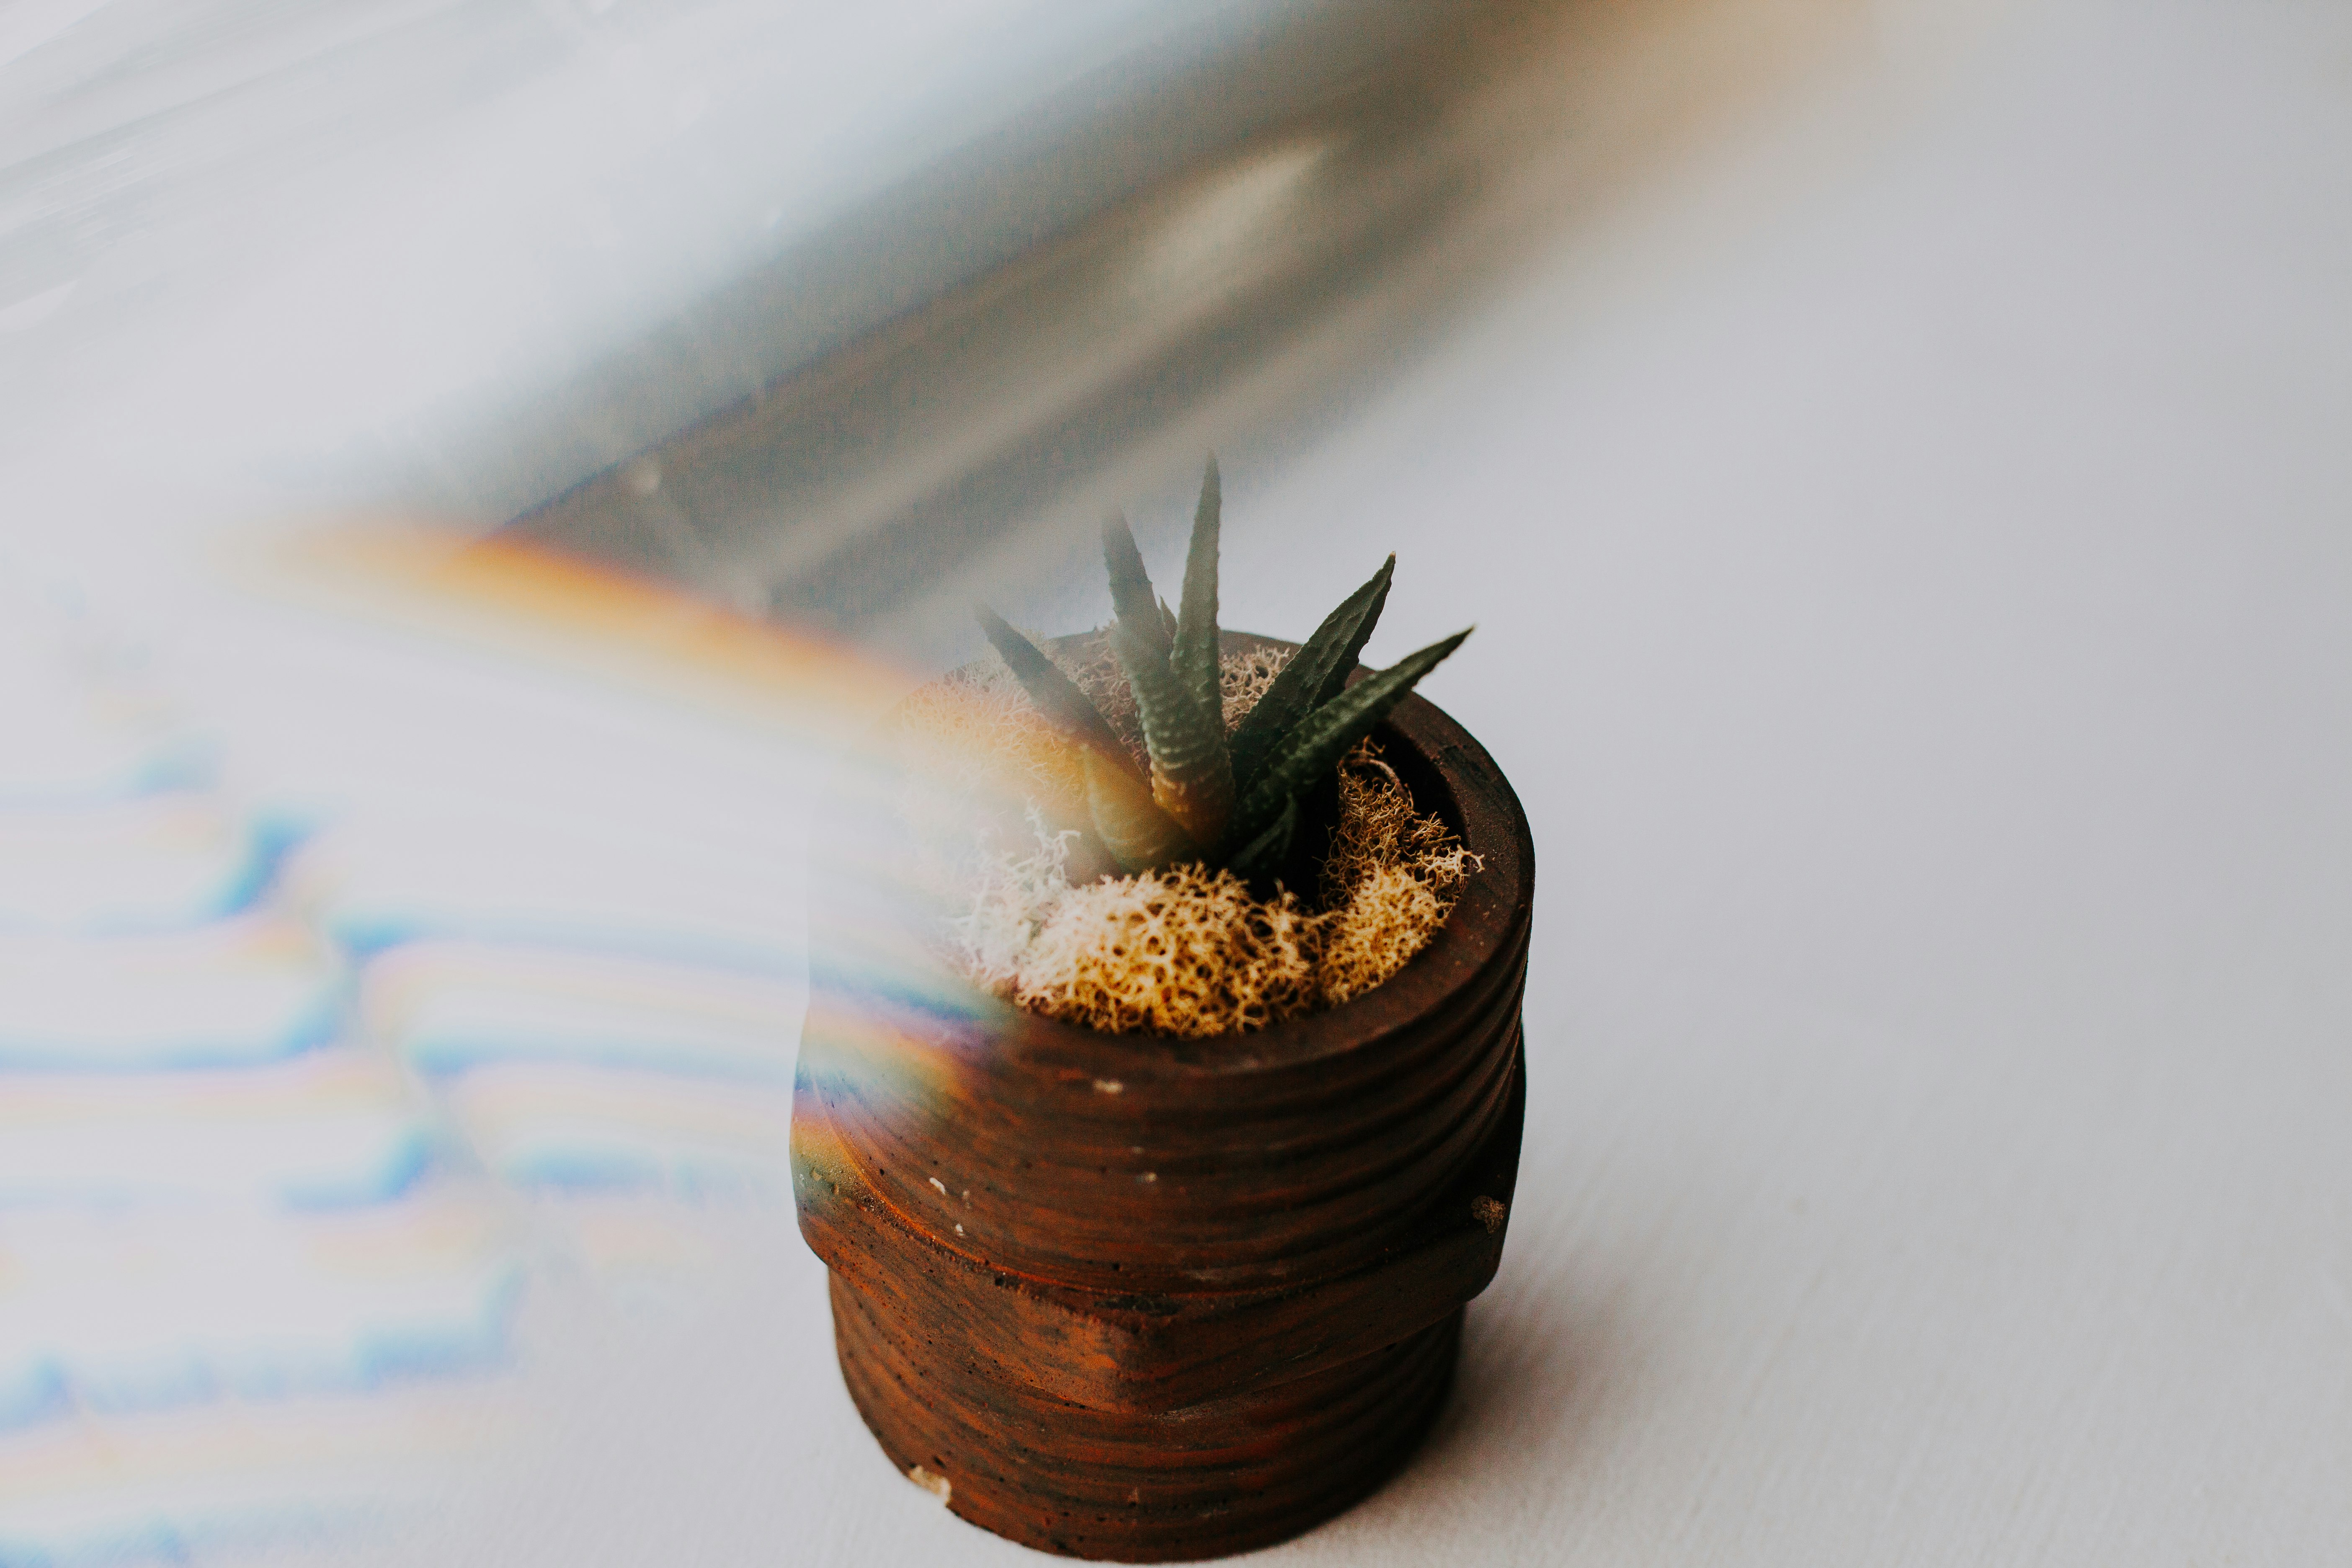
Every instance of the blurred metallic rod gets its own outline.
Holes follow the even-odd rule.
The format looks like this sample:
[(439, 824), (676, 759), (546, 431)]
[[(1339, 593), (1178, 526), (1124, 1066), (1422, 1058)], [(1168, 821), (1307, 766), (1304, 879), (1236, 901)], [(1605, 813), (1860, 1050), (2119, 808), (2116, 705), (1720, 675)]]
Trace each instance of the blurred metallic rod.
[[(672, 442), (523, 521), (527, 532), (621, 555), (750, 605), (851, 618), (874, 606), (874, 595), (951, 567), (986, 518), (935, 519), (923, 503), (1054, 432), (1068, 430), (1124, 385), (1169, 388), (1181, 371), (1161, 363), (1205, 336), (1243, 327), (1250, 341), (1281, 322), (1263, 321), (1270, 293), (1334, 280), (1335, 264), (1361, 250), (1378, 219), (1416, 216), (1349, 201), (1332, 175), (1351, 149), (1338, 135), (1307, 132), (1247, 153), (1207, 174), (1179, 184), (831, 359), (711, 426)], [(1081, 455), (1070, 442), (1043, 454), (1045, 468), (1066, 466)], [(881, 581), (857, 568), (878, 547), (891, 559)], [(1430, 193), (1402, 185), (1391, 196), (1430, 209)]]
[[(534, 505), (642, 448), (769, 388), (879, 327), (1011, 262), (1164, 180), (1216, 159), (1265, 129), (1332, 100), (1455, 26), (1465, 0), (1164, 0), (1110, 7), (1027, 7), (1004, 26), (1005, 78), (990, 107), (915, 101), (900, 107), (909, 125), (949, 113), (971, 116), (975, 132), (903, 178), (872, 185), (894, 154), (845, 133), (839, 177), (861, 192), (779, 253), (570, 380), (494, 414), (473, 437), (444, 437), (433, 476), (411, 486), (415, 500), (478, 515)], [(772, 202), (800, 222), (807, 199), (782, 187)], [(712, 150), (757, 166), (767, 152), (740, 144)]]
[[(1432, 50), (1316, 112), (1297, 114), (889, 326), (520, 521), (524, 531), (672, 574), (738, 603), (854, 624), (914, 586), (946, 574), (1061, 472), (1088, 466), (1150, 410), (1129, 405), (1189, 401), (1204, 376), (1256, 356), (1389, 250), (1424, 233), (1461, 195), (1459, 168), (1422, 155)], [(932, 503), (1019, 453), (1027, 479), (1009, 496), (971, 496), (943, 510)]]
[(989, 275), (888, 324), (765, 392), (517, 521), (522, 533), (677, 578), (732, 603), (899, 644), (929, 645), (920, 624), (946, 604), (1023, 572), (1022, 559), (1066, 546), (1097, 512), (1255, 421), (1295, 421), (1297, 405), (1376, 384), (1559, 222), (1852, 37), (1856, 8), (1837, 0), (1659, 0), (1648, 5), (1492, 4), (1460, 7), (1445, 34), (1315, 109), (1292, 115)]

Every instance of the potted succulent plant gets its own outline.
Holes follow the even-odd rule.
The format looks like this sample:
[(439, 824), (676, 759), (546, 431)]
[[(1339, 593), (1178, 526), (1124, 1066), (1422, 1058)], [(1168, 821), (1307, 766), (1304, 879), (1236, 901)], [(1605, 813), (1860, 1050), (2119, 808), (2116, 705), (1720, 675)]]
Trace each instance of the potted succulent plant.
[[(796, 1083), (792, 1151), (802, 1231), (828, 1266), (840, 1364), (856, 1404), (891, 1459), (971, 1522), (1048, 1552), (1128, 1561), (1196, 1560), (1276, 1542), (1330, 1516), (1376, 1487), (1420, 1440), (1450, 1384), (1464, 1310), (1497, 1268), (1516, 1173), (1524, 1095), (1520, 1024), (1535, 867), (1526, 816), (1483, 748), (1410, 688), (1463, 640), (1457, 636), (1370, 674), (1355, 666), (1387, 595), (1393, 558), (1300, 647), (1221, 631), (1215, 624), (1220, 493), (1212, 462), (1175, 611), (1156, 597), (1125, 523), (1105, 527), (1115, 619), (1105, 632), (1039, 645), (982, 611), (997, 653), (1027, 728), (978, 746), (993, 756), (1025, 745), (1020, 807), (1048, 852), (1018, 863), (1055, 889), (1050, 915), (1026, 905), (1010, 923), (1031, 948), (1007, 962), (943, 885), (898, 783), (907, 754), (879, 742), (850, 773), (817, 837), (831, 860), (813, 921), (812, 998)], [(1093, 955), (1086, 984), (1031, 971), (1076, 942)]]

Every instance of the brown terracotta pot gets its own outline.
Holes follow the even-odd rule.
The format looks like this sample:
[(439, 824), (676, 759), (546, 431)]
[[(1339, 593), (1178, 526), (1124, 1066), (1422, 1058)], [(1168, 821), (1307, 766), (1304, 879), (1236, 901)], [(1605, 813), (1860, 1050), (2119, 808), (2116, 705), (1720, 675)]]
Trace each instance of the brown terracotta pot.
[[(1496, 1270), (1516, 1175), (1524, 1099), (1519, 1015), (1530, 929), (1534, 849), (1524, 812), (1484, 750), (1433, 704), (1409, 698), (1377, 737), (1423, 810), (1437, 810), (1483, 859), (1435, 942), (1386, 984), (1332, 1010), (1253, 1033), (1202, 1041), (1101, 1035), (1026, 1016), (962, 983), (932, 958), (867, 855), (839, 869), (813, 920), (812, 1002), (796, 1083), (792, 1152), (802, 1233), (828, 1265), (839, 1359), (855, 1403), (891, 1459), (970, 1521), (1035, 1548), (1076, 1556), (1139, 1562), (1202, 1559), (1271, 1544), (1334, 1515), (1375, 1488), (1414, 1447), (1445, 1397), (1466, 1304)], [(866, 841), (846, 824), (875, 807), (875, 791), (847, 791), (819, 844)]]

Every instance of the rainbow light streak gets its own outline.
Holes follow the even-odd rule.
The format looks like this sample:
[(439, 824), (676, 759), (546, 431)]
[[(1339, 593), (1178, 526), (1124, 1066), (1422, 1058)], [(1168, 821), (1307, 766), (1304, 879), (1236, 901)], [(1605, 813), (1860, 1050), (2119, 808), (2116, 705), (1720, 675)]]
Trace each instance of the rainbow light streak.
[[(784, 976), (796, 968), (800, 907), (791, 876), (798, 847), (781, 839), (778, 823), (763, 824), (770, 876), (753, 883), (741, 874), (747, 847), (692, 843), (683, 832), (583, 834), (541, 821), (453, 837), (447, 820), (377, 818), (327, 826), (294, 859), (289, 870), (293, 894), (316, 910), (323, 930), (341, 944), (362, 955), (436, 938), (670, 960)], [(676, 795), (675, 785), (638, 791), (640, 801)]]
[(936, 1022), (938, 1016), (918, 1008), (895, 1008), (867, 992), (847, 1000), (842, 992), (821, 986), (814, 991), (804, 1037), (823, 1043), (823, 1051), (803, 1053), (803, 1073), (831, 1095), (916, 1104), (945, 1098), (945, 1075), (950, 1071), (954, 1052), (940, 1050), (941, 1044), (980, 1043), (986, 1032), (975, 1027), (950, 1028), (943, 1037)]
[(300, 835), (289, 822), (236, 816), (205, 794), (178, 790), (128, 798), (48, 804), (0, 811), (0, 932), (123, 932), (183, 928), (230, 915), (247, 908), (268, 882), (278, 858)]
[(435, 1132), (427, 1112), (399, 1072), (375, 1053), (339, 1047), (256, 1068), (199, 1073), (0, 1074), (0, 1206), (125, 1204), (187, 1199), (273, 1201), (298, 1207), (381, 1202), (398, 1195), (424, 1171)]
[(0, 1433), (0, 1563), (29, 1565), (136, 1559), (185, 1560), (197, 1552), (305, 1538), (333, 1540), (425, 1509), (446, 1492), (455, 1475), (495, 1451), (516, 1425), (503, 1388), (474, 1387), (404, 1388), (367, 1395), (224, 1403)]
[(66, 1070), (144, 1070), (257, 1064), (276, 1060), (321, 1043), (331, 1036), (340, 1001), (341, 965), (332, 948), (297, 923), (271, 914), (255, 913), (167, 934), (101, 937), (0, 934), (0, 1068)]
[[(806, 831), (824, 781), (877, 806), (912, 787), (970, 792), (971, 759), (935, 755), (915, 770), (838, 759), (915, 680), (839, 648), (524, 546), (381, 527), (320, 532), (232, 559), (205, 701), (230, 718), (203, 730), (146, 691), (81, 617), (0, 616), (26, 655), (0, 693), (0, 733), (39, 736), (44, 760), (0, 768), (0, 1563), (173, 1556), (369, 1532), (399, 1507), (432, 1505), (493, 1434), (531, 1431), (526, 1299), (688, 1301), (789, 1205), (791, 1068), (808, 1000)], [(824, 984), (812, 1017), (846, 1088), (902, 1098), (929, 1096), (991, 1009), (908, 933), (922, 885), (886, 828), (848, 823), (827, 836)]]
[[(855, 1008), (891, 1015), (909, 1032), (954, 1039), (985, 1039), (1005, 1005), (979, 991), (949, 967), (923, 931), (940, 931), (959, 910), (945, 903), (935, 870), (900, 813), (905, 802), (949, 822), (966, 849), (980, 843), (981, 824), (992, 834), (1016, 836), (1007, 847), (1024, 850), (1032, 833), (1024, 801), (1001, 793), (990, 771), (934, 741), (884, 756), (869, 747), (850, 753), (835, 769), (822, 810), (826, 814), (824, 842), (811, 845), (810, 877), (826, 914), (808, 957), (812, 1005), (831, 1016), (842, 1005), (828, 998), (856, 998)], [(865, 1052), (878, 1064), (890, 1053)], [(832, 1026), (856, 1027), (844, 1017)]]
[(122, 1211), (17, 1211), (0, 1217), (0, 1426), (205, 1402), (229, 1396), (256, 1400), (309, 1390), (365, 1388), (396, 1378), (495, 1366), (503, 1359), (507, 1307), (519, 1276), (498, 1221), (478, 1204), (453, 1195), (325, 1215), (290, 1215), (258, 1205), (155, 1205)]
[(123, 658), (110, 658), (55, 607), (14, 602), (0, 616), (0, 713), (6, 716), (8, 744), (0, 748), (0, 813), (93, 805), (182, 790), (202, 783), (209, 774), (209, 759), (200, 740), (173, 726), (168, 709), (128, 674)]
[(782, 1082), (790, 1077), (792, 1044), (806, 1003), (798, 980), (543, 945), (422, 939), (393, 948), (367, 963), (360, 990), (359, 1013), (368, 1037), (384, 1042), (416, 1070), (437, 1075), (513, 1062), (556, 1061)]
[(520, 1187), (647, 1188), (690, 1199), (750, 1197), (782, 1201), (789, 1187), (788, 1138), (791, 1100), (789, 1089), (581, 1066), (537, 1063), (485, 1067), (467, 1073), (449, 1087), (445, 1103), (479, 1157), (501, 1180)]

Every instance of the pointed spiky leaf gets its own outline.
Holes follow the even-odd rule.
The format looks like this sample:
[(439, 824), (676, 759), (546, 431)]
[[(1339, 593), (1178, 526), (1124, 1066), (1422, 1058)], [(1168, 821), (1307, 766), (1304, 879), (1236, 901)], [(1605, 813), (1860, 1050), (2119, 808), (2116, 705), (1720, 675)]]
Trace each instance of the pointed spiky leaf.
[(1363, 613), (1338, 651), (1311, 705), (1319, 708), (1339, 694), (1360, 659), (1361, 654), (1378, 622), (1385, 604), (1395, 563), (1395, 555), (1391, 552), (1373, 580), (1377, 584)]
[(1114, 513), (1102, 525), (1103, 552), (1115, 610), (1119, 619), (1146, 634), (1164, 659), (1173, 633), (1162, 619), (1162, 605), (1157, 598), (1130, 528), (1123, 515)]
[(1297, 796), (1288, 798), (1273, 824), (1228, 860), (1228, 868), (1244, 879), (1255, 879), (1280, 866), (1287, 855), (1296, 834), (1300, 815)]
[(1171, 608), (1163, 595), (1159, 601), (1159, 607), (1168, 643), (1172, 646), (1177, 627), (1177, 618), (1175, 611)]
[(1089, 809), (1097, 833), (1122, 870), (1132, 873), (1200, 857), (1198, 848), (1179, 824), (1155, 803), (1146, 784), (1087, 751), (1084, 754)]
[(1402, 700), (1415, 683), (1459, 646), (1470, 633), (1466, 630), (1406, 657), (1395, 665), (1368, 676), (1307, 716), (1282, 742), (1268, 759), (1260, 777), (1243, 797), (1234, 818), (1234, 836), (1255, 837), (1279, 816), (1287, 801), (1312, 786)]
[(1222, 508), (1220, 474), (1213, 456), (1207, 465), (1190, 542), (1175, 633), (1168, 661), (1171, 670), (1202, 712), (1216, 716), (1222, 732), (1221, 652), (1218, 622), (1218, 563)]
[(1163, 661), (1123, 619), (1111, 628), (1111, 645), (1129, 679), (1150, 757), (1152, 795), (1201, 845), (1214, 846), (1223, 836), (1234, 795), (1220, 712), (1202, 713)]
[(1043, 716), (1064, 735), (1090, 752), (1099, 752), (1139, 780), (1140, 774), (1126, 748), (1084, 691), (1028, 639), (983, 604), (974, 605), (974, 616)]
[(1330, 613), (1236, 727), (1228, 743), (1237, 788), (1246, 795), (1265, 763), (1287, 730), (1329, 698), (1322, 694), (1334, 679), (1343, 684), (1383, 606), (1396, 560), (1392, 553), (1376, 574)]

